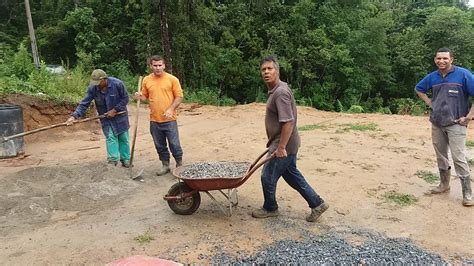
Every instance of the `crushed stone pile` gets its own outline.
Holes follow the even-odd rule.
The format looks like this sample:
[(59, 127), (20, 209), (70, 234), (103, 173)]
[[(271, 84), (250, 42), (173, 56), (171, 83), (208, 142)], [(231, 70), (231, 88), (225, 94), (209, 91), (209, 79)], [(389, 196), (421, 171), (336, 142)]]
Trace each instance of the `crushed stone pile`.
[(0, 190), (0, 232), (7, 233), (17, 230), (23, 230), (27, 227), (34, 227), (52, 220), (57, 213), (69, 214), (106, 209), (116, 204), (123, 199), (140, 185), (130, 179), (126, 168), (112, 166), (104, 163), (94, 163), (92, 164), (82, 165), (47, 167), (34, 167), (23, 170), (13, 175), (3, 178)]

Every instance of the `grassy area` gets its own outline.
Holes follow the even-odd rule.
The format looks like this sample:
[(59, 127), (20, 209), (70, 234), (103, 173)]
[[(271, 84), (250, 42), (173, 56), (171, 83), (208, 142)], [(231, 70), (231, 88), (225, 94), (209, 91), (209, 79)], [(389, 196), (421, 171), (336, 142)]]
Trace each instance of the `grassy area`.
[(336, 131), (336, 133), (347, 132), (352, 130), (355, 131), (376, 131), (381, 129), (378, 129), (378, 125), (375, 123), (358, 123), (356, 124), (342, 124), (343, 128), (341, 129)]
[(435, 183), (439, 180), (439, 176), (429, 171), (420, 170), (415, 173), (415, 175), (420, 178), (421, 178), (426, 181), (426, 182), (431, 184)]
[(136, 241), (141, 245), (150, 243), (153, 239), (154, 241), (154, 237), (150, 235), (148, 231), (144, 232), (146, 233), (137, 236), (133, 239)]
[(310, 124), (306, 125), (300, 126), (298, 128), (299, 131), (306, 131), (318, 129), (326, 129), (327, 127), (326, 125), (316, 124)]
[(408, 194), (402, 194), (395, 191), (388, 191), (390, 192), (386, 192), (383, 196), (387, 202), (391, 202), (396, 204), (400, 206), (407, 206), (415, 204), (418, 200), (415, 196)]
[(474, 166), (474, 159), (468, 159), (468, 163), (470, 166)]
[(466, 146), (469, 147), (474, 147), (474, 141), (470, 140), (471, 141), (466, 141)]

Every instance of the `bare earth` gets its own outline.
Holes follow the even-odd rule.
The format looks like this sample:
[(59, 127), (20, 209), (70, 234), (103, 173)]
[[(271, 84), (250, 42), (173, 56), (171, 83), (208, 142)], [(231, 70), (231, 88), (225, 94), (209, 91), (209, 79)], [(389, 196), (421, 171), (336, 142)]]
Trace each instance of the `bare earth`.
[[(459, 181), (453, 175), (450, 194), (435, 196), (423, 195), (432, 186), (414, 174), (421, 170), (437, 173), (435, 158), (430, 136), (430, 124), (427, 118), (394, 115), (364, 114), (357, 115), (324, 112), (299, 106), (299, 126), (318, 125), (315, 129), (301, 131), (302, 145), (298, 157), (298, 166), (315, 189), (331, 207), (315, 225), (303, 220), (309, 209), (302, 197), (281, 180), (277, 192), (281, 215), (275, 218), (259, 220), (251, 217), (249, 212), (263, 205), (259, 169), (238, 190), (239, 202), (231, 217), (225, 216), (217, 204), (203, 193), (201, 205), (194, 215), (184, 216), (174, 214), (163, 197), (176, 180), (171, 174), (161, 177), (154, 176), (160, 164), (148, 130), (148, 108), (141, 106), (133, 172), (144, 169), (145, 182), (131, 181), (128, 169), (106, 165), (104, 139), (96, 121), (88, 128), (60, 128), (39, 133), (25, 138), (25, 157), (0, 160), (0, 201), (0, 265), (89, 264), (105, 264), (114, 260), (134, 255), (145, 255), (171, 259), (183, 263), (209, 263), (212, 256), (224, 252), (230, 254), (250, 254), (260, 247), (280, 239), (302, 239), (298, 227), (317, 233), (327, 228), (343, 231), (348, 227), (384, 233), (389, 237), (402, 237), (411, 239), (420, 247), (452, 261), (459, 257), (474, 258), (474, 208), (463, 207)], [(264, 104), (252, 104), (229, 107), (200, 106), (187, 104), (181, 106), (179, 114), (180, 137), (185, 154), (185, 164), (203, 161), (252, 161), (265, 150), (266, 139), (263, 124), (265, 108)], [(419, 200), (410, 206), (399, 206), (386, 200), (384, 194), (391, 191), (413, 195)], [(347, 129), (351, 125), (375, 123), (378, 130), (360, 131)], [(290, 226), (285, 230), (272, 228), (271, 219), (284, 221)], [(134, 126), (136, 108), (130, 106), (130, 121)], [(139, 236), (154, 238), (149, 242), (136, 240)], [(473, 152), (468, 149), (468, 157), (473, 159)], [(214, 191), (214, 195), (223, 202), (222, 197)], [(468, 139), (473, 139), (471, 126)]]

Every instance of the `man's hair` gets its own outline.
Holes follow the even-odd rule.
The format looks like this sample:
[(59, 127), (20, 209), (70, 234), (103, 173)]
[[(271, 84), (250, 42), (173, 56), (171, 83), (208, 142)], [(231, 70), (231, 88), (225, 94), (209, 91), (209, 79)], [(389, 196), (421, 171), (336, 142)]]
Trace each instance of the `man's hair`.
[(277, 59), (276, 56), (272, 55), (268, 56), (267, 56), (263, 58), (260, 62), (260, 68), (264, 63), (268, 62), (272, 62), (274, 65), (275, 69), (279, 72), (280, 67)]
[(437, 53), (444, 52), (448, 52), (450, 55), (450, 57), (454, 57), (453, 53), (449, 48), (443, 47), (444, 48), (439, 48), (436, 52), (435, 57)]
[(162, 56), (158, 55), (153, 55), (148, 58), (148, 62), (147, 62), (149, 66), (152, 62), (153, 61), (161, 61), (165, 62), (164, 58)]

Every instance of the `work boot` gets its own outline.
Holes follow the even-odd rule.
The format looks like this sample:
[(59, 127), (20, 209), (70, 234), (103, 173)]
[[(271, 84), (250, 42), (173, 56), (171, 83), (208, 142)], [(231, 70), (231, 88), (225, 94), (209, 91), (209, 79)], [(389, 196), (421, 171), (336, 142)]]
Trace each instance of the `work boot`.
[(465, 206), (474, 206), (474, 202), (472, 198), (471, 182), (470, 177), (471, 176), (466, 176), (464, 177), (460, 177), (461, 184), (463, 197), (463, 202), (461, 203)]
[(162, 161), (162, 168), (156, 173), (159, 177), (160, 176), (164, 175), (170, 172), (169, 163), (169, 161)]
[(435, 188), (431, 189), (429, 192), (429, 194), (438, 194), (448, 192), (450, 189), (450, 184), (449, 186), (450, 181), (451, 173), (450, 169), (446, 170), (439, 169), (440, 177), (440, 181), (439, 185)]
[(263, 208), (261, 209), (259, 209), (252, 212), (252, 217), (257, 218), (262, 218), (275, 217), (279, 215), (278, 209), (274, 211), (269, 211)]
[(130, 161), (128, 160), (122, 160), (121, 163), (122, 166), (126, 168), (130, 168), (131, 164), (130, 166)]
[(324, 202), (318, 206), (314, 208), (311, 209), (311, 213), (306, 217), (306, 221), (311, 222), (316, 222), (316, 221), (329, 207), (329, 205)]
[(182, 158), (177, 158), (176, 161), (176, 168), (182, 166)]
[(118, 161), (108, 160), (108, 164), (110, 164), (114, 166), (116, 166), (118, 163)]

